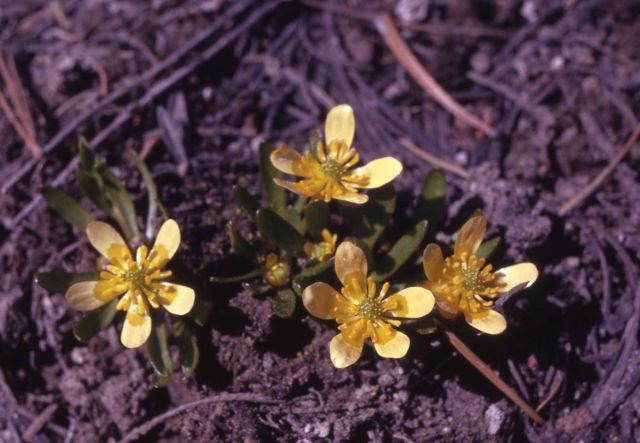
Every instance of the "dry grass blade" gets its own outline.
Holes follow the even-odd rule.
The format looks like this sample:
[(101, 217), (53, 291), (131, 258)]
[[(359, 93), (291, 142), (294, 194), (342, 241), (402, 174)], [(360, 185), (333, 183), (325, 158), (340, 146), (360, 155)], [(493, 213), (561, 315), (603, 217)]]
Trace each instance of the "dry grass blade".
[(470, 178), (469, 172), (463, 168), (457, 165), (437, 157), (420, 148), (408, 139), (404, 138), (399, 140), (399, 144), (407, 149), (420, 158), (433, 165), (447, 171), (466, 179)]
[(439, 320), (436, 320), (437, 325), (445, 334), (447, 338), (454, 348), (485, 377), (492, 383), (530, 417), (536, 424), (543, 424), (544, 420), (518, 393), (504, 382), (499, 376), (495, 374), (493, 370), (462, 342), (458, 336)]
[(35, 125), (29, 109), (26, 94), (18, 73), (13, 56), (9, 51), (3, 51), (0, 54), (0, 74), (7, 90), (7, 96), (0, 90), (0, 106), (7, 118), (27, 147), (32, 153), (34, 157), (38, 159), (42, 156), (42, 152), (36, 138), (36, 134)]
[(559, 216), (564, 216), (577, 207), (602, 184), (622, 161), (628, 153), (633, 145), (637, 142), (640, 137), (640, 124), (635, 129), (619, 152), (611, 161), (604, 170), (593, 179), (591, 183), (562, 205), (558, 212)]
[(461, 105), (452, 98), (445, 90), (421, 64), (413, 53), (400, 34), (389, 14), (385, 12), (376, 17), (374, 21), (376, 28), (394, 55), (402, 65), (418, 84), (442, 106), (456, 118), (474, 128), (481, 131), (491, 137), (497, 136), (497, 131), (493, 128), (485, 124), (482, 120), (471, 114)]

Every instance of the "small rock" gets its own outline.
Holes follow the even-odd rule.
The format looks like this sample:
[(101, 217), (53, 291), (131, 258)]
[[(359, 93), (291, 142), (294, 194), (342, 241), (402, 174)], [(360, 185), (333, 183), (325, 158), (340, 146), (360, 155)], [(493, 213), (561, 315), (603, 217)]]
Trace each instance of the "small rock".
[(504, 412), (495, 404), (491, 404), (487, 409), (485, 413), (485, 420), (488, 427), (487, 432), (491, 435), (496, 435), (500, 429), (501, 426), (504, 420)]

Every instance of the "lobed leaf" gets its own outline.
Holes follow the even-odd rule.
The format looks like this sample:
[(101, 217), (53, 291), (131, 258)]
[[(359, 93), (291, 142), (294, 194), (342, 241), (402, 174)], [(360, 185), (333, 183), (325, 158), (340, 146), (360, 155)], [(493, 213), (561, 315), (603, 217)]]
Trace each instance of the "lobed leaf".
[(239, 185), (235, 185), (232, 189), (232, 193), (234, 198), (239, 206), (246, 211), (249, 216), (253, 219), (255, 219), (255, 215), (258, 210), (261, 206), (257, 199), (253, 196), (243, 187)]

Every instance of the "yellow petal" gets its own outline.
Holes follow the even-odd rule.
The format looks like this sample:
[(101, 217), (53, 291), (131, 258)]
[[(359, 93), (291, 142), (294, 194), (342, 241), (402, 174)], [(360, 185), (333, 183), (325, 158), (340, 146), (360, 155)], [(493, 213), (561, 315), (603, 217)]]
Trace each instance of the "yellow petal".
[(408, 351), (410, 344), (410, 340), (408, 336), (401, 332), (396, 330), (394, 337), (390, 340), (383, 344), (374, 344), (375, 350), (381, 357), (390, 358), (401, 358), (405, 356)]
[(419, 318), (425, 316), (433, 309), (435, 302), (433, 294), (427, 289), (420, 287), (408, 287), (390, 296), (384, 300), (385, 311), (389, 311), (394, 317), (411, 318)]
[(364, 252), (352, 242), (344, 241), (338, 246), (335, 256), (335, 270), (339, 279), (343, 285), (347, 285), (347, 276), (356, 273), (362, 281), (367, 277), (367, 260)]
[(384, 157), (372, 161), (366, 164), (364, 167), (369, 173), (369, 180), (367, 184), (364, 188), (369, 189), (378, 188), (392, 181), (402, 172), (403, 168), (402, 164), (396, 159), (392, 157)]
[(488, 310), (487, 315), (479, 318), (471, 318), (467, 317), (466, 320), (470, 325), (484, 333), (490, 334), (494, 335), (502, 333), (506, 328), (507, 323), (505, 318), (499, 313), (493, 310)]
[(445, 262), (441, 248), (437, 244), (431, 243), (426, 246), (426, 247), (423, 253), (423, 266), (426, 277), (432, 281), (437, 281), (441, 276), (445, 266)]
[(179, 227), (176, 221), (172, 219), (167, 219), (159, 229), (152, 251), (152, 255), (154, 250), (161, 254), (167, 261), (172, 258), (179, 247), (181, 240), (181, 236)]
[(350, 366), (358, 360), (362, 352), (362, 348), (358, 348), (351, 345), (344, 341), (342, 334), (337, 334), (331, 341), (329, 347), (331, 361), (336, 368), (344, 368)]
[(86, 281), (73, 284), (67, 291), (65, 295), (66, 300), (73, 309), (84, 312), (96, 309), (103, 305), (106, 302), (97, 298), (95, 289), (99, 281)]
[(128, 247), (121, 235), (109, 224), (99, 221), (91, 221), (86, 228), (86, 233), (90, 242), (96, 250), (106, 258), (112, 260), (115, 251), (127, 254), (131, 259), (131, 255)]
[(192, 288), (182, 285), (167, 283), (163, 283), (160, 285), (161, 289), (158, 293), (159, 302), (166, 310), (175, 315), (184, 315), (190, 312), (194, 304), (195, 298), (195, 292)]
[(458, 234), (455, 245), (455, 255), (459, 255), (465, 252), (469, 254), (474, 254), (480, 245), (485, 234), (486, 230), (486, 218), (482, 215), (477, 215), (468, 220), (459, 231)]
[(147, 311), (144, 315), (140, 315), (138, 311), (138, 307), (134, 302), (129, 306), (121, 334), (121, 341), (124, 346), (128, 348), (136, 348), (144, 344), (150, 335), (152, 324), (151, 317)]
[(355, 132), (355, 120), (353, 110), (350, 105), (344, 104), (333, 107), (328, 114), (325, 123), (325, 144), (329, 146), (333, 140), (343, 140), (349, 148), (351, 146)]
[(275, 168), (285, 173), (298, 176), (307, 176), (304, 166), (302, 163), (302, 156), (296, 151), (287, 145), (281, 145), (271, 153), (270, 158), (271, 162)]
[(302, 196), (311, 197), (316, 197), (322, 188), (324, 183), (319, 182), (317, 187), (312, 188), (308, 185), (307, 181), (299, 182), (294, 182), (277, 178), (273, 178), (274, 182), (278, 185), (290, 191)]
[(364, 194), (354, 193), (349, 193), (347, 194), (335, 194), (331, 197), (334, 199), (344, 201), (355, 204), (365, 204), (368, 200), (368, 196)]
[(499, 287), (499, 292), (503, 293), (511, 290), (516, 287), (526, 283), (526, 287), (531, 286), (536, 280), (538, 276), (538, 272), (537, 267), (532, 263), (526, 262), (499, 269), (495, 273)]
[(329, 285), (323, 282), (317, 282), (304, 289), (302, 297), (302, 300), (305, 307), (311, 314), (318, 318), (326, 320), (333, 319), (337, 316), (335, 311), (338, 305), (340, 295), (336, 290)]

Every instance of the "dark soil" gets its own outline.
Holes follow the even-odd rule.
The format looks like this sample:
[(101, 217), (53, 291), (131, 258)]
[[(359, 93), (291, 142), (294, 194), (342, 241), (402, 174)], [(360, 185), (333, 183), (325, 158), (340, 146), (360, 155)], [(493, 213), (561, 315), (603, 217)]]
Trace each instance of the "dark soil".
[[(593, 180), (613, 158), (638, 123), (640, 91), (640, 8), (635, 1), (496, 0), (465, 2), (403, 0), (319, 2), (327, 10), (293, 1), (156, 0), (152, 1), (0, 0), (0, 44), (14, 55), (45, 155), (8, 187), (32, 157), (2, 112), (0, 122), (0, 221), (0, 441), (68, 442), (119, 441), (152, 418), (199, 399), (210, 399), (130, 436), (146, 441), (414, 441), (501, 442), (640, 441), (639, 253), (640, 249), (640, 152), (635, 146), (598, 190), (563, 217), (557, 209)], [(449, 174), (448, 217), (441, 231), (428, 234), (444, 242), (479, 207), (490, 221), (490, 234), (501, 234), (505, 241), (495, 265), (532, 260), (542, 275), (533, 287), (509, 300), (502, 306), (510, 325), (500, 337), (477, 336), (462, 324), (453, 324), (454, 331), (534, 407), (543, 402), (544, 426), (535, 425), (451, 348), (444, 336), (414, 337), (408, 357), (399, 361), (381, 360), (369, 348), (354, 367), (337, 371), (330, 363), (327, 346), (335, 325), (308, 317), (299, 306), (292, 320), (272, 318), (270, 300), (232, 285), (209, 285), (208, 276), (236, 274), (250, 267), (231, 254), (224, 224), (234, 218), (248, 234), (251, 227), (237, 211), (229, 190), (239, 182), (257, 194), (257, 146), (261, 140), (285, 141), (300, 149), (312, 129), (320, 126), (329, 107), (342, 101), (353, 104), (358, 124), (356, 142), (365, 161), (387, 153), (402, 159), (406, 170), (398, 181), (399, 203), (395, 223), (402, 226), (425, 172), (431, 167), (397, 143), (401, 137), (470, 172), (470, 180)], [(79, 314), (69, 309), (62, 294), (48, 294), (33, 283), (34, 272), (53, 269), (90, 270), (96, 255), (84, 239), (36, 198), (39, 187), (52, 183), (77, 197), (71, 174), (78, 134), (85, 135), (132, 191), (143, 214), (147, 198), (125, 148), (139, 149), (157, 134), (156, 108), (183, 94), (188, 108), (188, 173), (180, 177), (176, 159), (160, 139), (146, 158), (169, 212), (183, 227), (182, 262), (175, 265), (176, 278), (197, 288), (199, 296), (215, 302), (210, 322), (197, 333), (203, 359), (194, 377), (182, 382), (177, 374), (166, 389), (151, 388), (151, 369), (143, 352), (123, 350), (116, 325), (83, 346), (74, 339), (71, 329)], [(384, 10), (390, 11), (412, 50), (443, 87), (471, 113), (484, 117), (501, 135), (489, 139), (450, 116), (407, 75), (366, 16)], [(66, 136), (49, 144), (61, 130)]]

